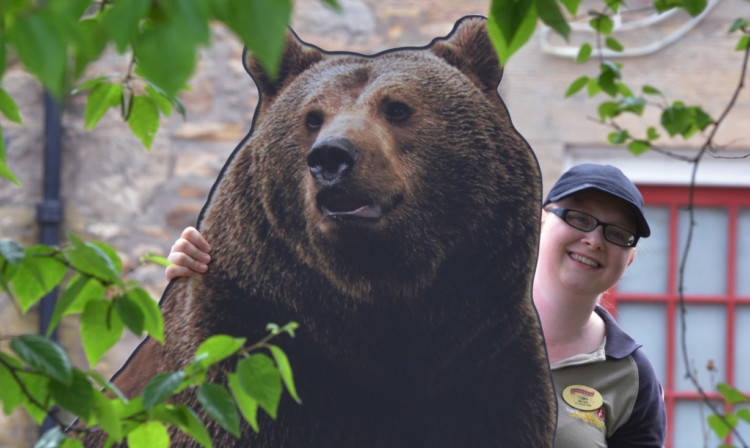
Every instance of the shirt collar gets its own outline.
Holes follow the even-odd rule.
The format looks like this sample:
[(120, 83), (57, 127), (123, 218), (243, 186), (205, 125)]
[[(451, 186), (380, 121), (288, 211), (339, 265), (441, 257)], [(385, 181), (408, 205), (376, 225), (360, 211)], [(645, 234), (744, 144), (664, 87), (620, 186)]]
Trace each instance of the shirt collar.
[(597, 305), (594, 311), (605, 321), (606, 333), (606, 341), (605, 352), (607, 356), (617, 359), (622, 359), (628, 356), (638, 349), (641, 345), (636, 343), (634, 339), (624, 332), (609, 312), (601, 306)]

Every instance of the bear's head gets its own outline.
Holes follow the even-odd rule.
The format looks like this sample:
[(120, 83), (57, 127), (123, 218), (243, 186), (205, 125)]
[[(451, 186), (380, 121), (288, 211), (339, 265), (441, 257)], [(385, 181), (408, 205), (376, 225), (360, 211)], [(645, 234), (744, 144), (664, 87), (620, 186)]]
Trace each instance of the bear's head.
[[(538, 170), (532, 151), (513, 127), (497, 89), (502, 73), (482, 17), (462, 18), (448, 37), (434, 40), (428, 47), (396, 49), (370, 56), (341, 52), (326, 52), (304, 43), (290, 32), (278, 77), (271, 79), (250, 53), (244, 61), (261, 94), (252, 132), (236, 154), (227, 175), (236, 177), (232, 184), (242, 184), (243, 176), (251, 179), (243, 196), (256, 198), (271, 229), (299, 259), (328, 278), (337, 288), (358, 299), (376, 301), (380, 297), (409, 297), (431, 284), (446, 262), (459, 253), (465, 260), (476, 256), (489, 263), (535, 223), (539, 199)], [(245, 206), (226, 204), (235, 211)]]

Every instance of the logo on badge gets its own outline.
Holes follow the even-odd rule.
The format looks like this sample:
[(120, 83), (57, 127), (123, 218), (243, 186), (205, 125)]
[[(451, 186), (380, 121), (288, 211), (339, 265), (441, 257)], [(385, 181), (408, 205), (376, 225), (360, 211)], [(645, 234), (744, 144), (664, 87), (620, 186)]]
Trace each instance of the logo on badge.
[(585, 411), (592, 411), (601, 408), (603, 404), (603, 397), (598, 391), (590, 387), (582, 385), (570, 385), (563, 390), (562, 397), (565, 402), (573, 408)]

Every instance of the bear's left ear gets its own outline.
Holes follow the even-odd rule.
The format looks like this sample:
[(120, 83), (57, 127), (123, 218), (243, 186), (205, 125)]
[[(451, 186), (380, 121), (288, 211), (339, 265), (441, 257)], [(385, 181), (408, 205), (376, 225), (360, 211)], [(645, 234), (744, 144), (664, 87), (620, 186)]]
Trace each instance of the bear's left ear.
[(282, 58), (277, 76), (272, 79), (254, 55), (246, 48), (243, 55), (243, 65), (255, 82), (261, 94), (261, 107), (267, 107), (284, 87), (290, 83), (294, 78), (314, 64), (324, 58), (324, 53), (316, 47), (306, 44), (299, 39), (293, 31), (289, 29), (287, 33)]
[(459, 20), (452, 31), (447, 37), (435, 40), (429, 50), (468, 76), (484, 90), (496, 91), (502, 77), (502, 70), (487, 31), (487, 19), (480, 16), (468, 16)]

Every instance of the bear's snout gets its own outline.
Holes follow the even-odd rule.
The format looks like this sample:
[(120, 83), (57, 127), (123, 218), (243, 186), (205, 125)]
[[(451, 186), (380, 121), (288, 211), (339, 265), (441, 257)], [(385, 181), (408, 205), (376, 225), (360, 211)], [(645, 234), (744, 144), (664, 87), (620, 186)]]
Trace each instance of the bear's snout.
[(324, 186), (330, 186), (335, 184), (347, 175), (354, 167), (359, 157), (359, 151), (356, 147), (349, 139), (341, 137), (329, 137), (316, 140), (308, 153), (307, 162), (312, 176), (318, 183)]

